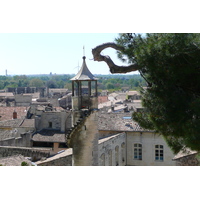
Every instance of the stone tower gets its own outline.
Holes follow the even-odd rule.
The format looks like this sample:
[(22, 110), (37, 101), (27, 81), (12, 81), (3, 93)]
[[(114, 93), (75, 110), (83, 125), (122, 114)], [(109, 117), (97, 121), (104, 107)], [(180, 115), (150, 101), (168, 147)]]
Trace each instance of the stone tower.
[(89, 70), (87, 66), (85, 61), (86, 57), (83, 55), (83, 61), (82, 66), (76, 76), (71, 79), (72, 83), (72, 128), (69, 133), (67, 138), (67, 142), (69, 146), (73, 148), (73, 165), (78, 166), (85, 166), (98, 165), (98, 130), (97, 126), (98, 112), (97, 80), (94, 76)]

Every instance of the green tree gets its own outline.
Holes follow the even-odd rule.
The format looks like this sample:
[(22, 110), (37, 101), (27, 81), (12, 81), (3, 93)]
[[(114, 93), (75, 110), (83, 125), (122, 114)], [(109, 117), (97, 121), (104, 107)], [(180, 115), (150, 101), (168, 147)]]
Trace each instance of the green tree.
[(2, 81), (0, 81), (0, 89), (4, 89), (4, 82)]
[(43, 81), (41, 79), (37, 78), (34, 78), (30, 80), (30, 87), (43, 87), (44, 85)]
[[(168, 34), (162, 33), (164, 34), (149, 34), (143, 35), (137, 34), (121, 34), (116, 40), (116, 46), (109, 44), (98, 47), (99, 53), (95, 49), (93, 50), (94, 60), (103, 61), (107, 62), (112, 73), (125, 73), (131, 71), (139, 70), (140, 73), (146, 81), (148, 87), (145, 91), (141, 89), (143, 104), (147, 111), (140, 113), (133, 113), (133, 119), (136, 120), (143, 128), (154, 130), (162, 134), (171, 148), (176, 154), (181, 148), (188, 147), (194, 150), (200, 150), (200, 67), (200, 34)], [(124, 61), (126, 60), (131, 65), (119, 67), (109, 61), (110, 57), (97, 57), (101, 50), (108, 47), (108, 46), (117, 49), (119, 58)]]
[(109, 91), (109, 89), (114, 89), (114, 85), (110, 82), (106, 83), (106, 87)]
[(56, 81), (52, 80), (50, 80), (46, 82), (46, 86), (49, 88), (57, 88), (58, 87)]
[(66, 83), (64, 87), (65, 88), (70, 89), (68, 90), (72, 90), (72, 84), (70, 83)]

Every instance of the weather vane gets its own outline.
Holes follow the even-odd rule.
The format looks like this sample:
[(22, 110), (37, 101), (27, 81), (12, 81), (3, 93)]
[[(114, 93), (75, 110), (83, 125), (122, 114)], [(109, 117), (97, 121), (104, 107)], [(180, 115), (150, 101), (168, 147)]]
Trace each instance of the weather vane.
[(85, 56), (85, 47), (83, 45), (83, 56)]

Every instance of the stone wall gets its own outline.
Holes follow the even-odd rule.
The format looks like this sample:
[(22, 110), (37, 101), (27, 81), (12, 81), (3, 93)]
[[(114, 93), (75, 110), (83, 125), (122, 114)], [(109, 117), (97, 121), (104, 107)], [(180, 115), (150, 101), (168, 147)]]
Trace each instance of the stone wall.
[(21, 133), (19, 137), (14, 137), (3, 140), (0, 141), (0, 146), (13, 146), (26, 147), (30, 147), (32, 146), (31, 141), (31, 133), (23, 133), (22, 135)]
[(37, 130), (48, 129), (52, 129), (59, 130), (63, 132), (65, 132), (66, 129), (70, 129), (71, 127), (71, 113), (69, 112), (61, 111), (63, 112), (55, 111), (46, 111), (41, 113), (41, 116), (36, 116), (35, 119), (35, 127)]
[(34, 93), (39, 92), (41, 97), (45, 97), (48, 96), (48, 88), (44, 87), (20, 87), (16, 88), (7, 88), (7, 92), (11, 92), (15, 94), (19, 94), (30, 93)]
[(196, 158), (197, 154), (196, 152), (195, 154), (184, 156), (180, 158), (176, 159), (176, 165), (179, 166), (199, 166), (200, 162), (199, 164), (199, 161), (197, 157)]
[(99, 166), (125, 166), (126, 164), (126, 135), (125, 133), (121, 133), (99, 140), (98, 150), (99, 162)]
[(26, 95), (20, 94), (16, 94), (15, 97), (15, 102), (16, 106), (30, 106), (32, 99), (32, 95)]
[(18, 147), (4, 146), (0, 146), (0, 158), (16, 155), (23, 155), (25, 157), (31, 157), (31, 160), (34, 161), (40, 160), (41, 158), (45, 157), (49, 157), (50, 155), (50, 150), (48, 149), (31, 148), (25, 147)]
[(36, 164), (39, 166), (72, 166), (72, 149), (68, 149), (63, 152), (64, 153), (57, 154), (51, 157), (46, 159), (46, 160), (37, 161)]
[[(73, 149), (73, 164), (76, 166), (97, 166), (98, 164), (98, 129), (97, 127), (98, 115), (97, 111), (92, 111), (92, 113), (88, 116), (81, 120), (77, 125), (73, 127), (68, 136), (67, 140), (68, 146), (72, 147)], [(76, 116), (79, 116), (76, 114), (75, 112)]]
[[(81, 97), (76, 96), (72, 96), (72, 109), (77, 110), (83, 109), (81, 107), (81, 105), (85, 107), (86, 108), (91, 109), (99, 108), (98, 107), (98, 98), (96, 97), (83, 96)], [(89, 105), (89, 108), (88, 107)]]

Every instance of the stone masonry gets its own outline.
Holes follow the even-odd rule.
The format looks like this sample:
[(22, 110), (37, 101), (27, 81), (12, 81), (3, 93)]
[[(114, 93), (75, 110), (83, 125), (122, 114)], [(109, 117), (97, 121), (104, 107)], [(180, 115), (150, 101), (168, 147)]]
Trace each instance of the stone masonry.
[(45, 148), (40, 149), (23, 147), (18, 147), (4, 146), (0, 146), (0, 158), (7, 157), (15, 155), (22, 155), (26, 157), (31, 157), (31, 160), (34, 161), (40, 160), (40, 159), (44, 157), (48, 157), (50, 156), (50, 152), (49, 149), (43, 149)]

